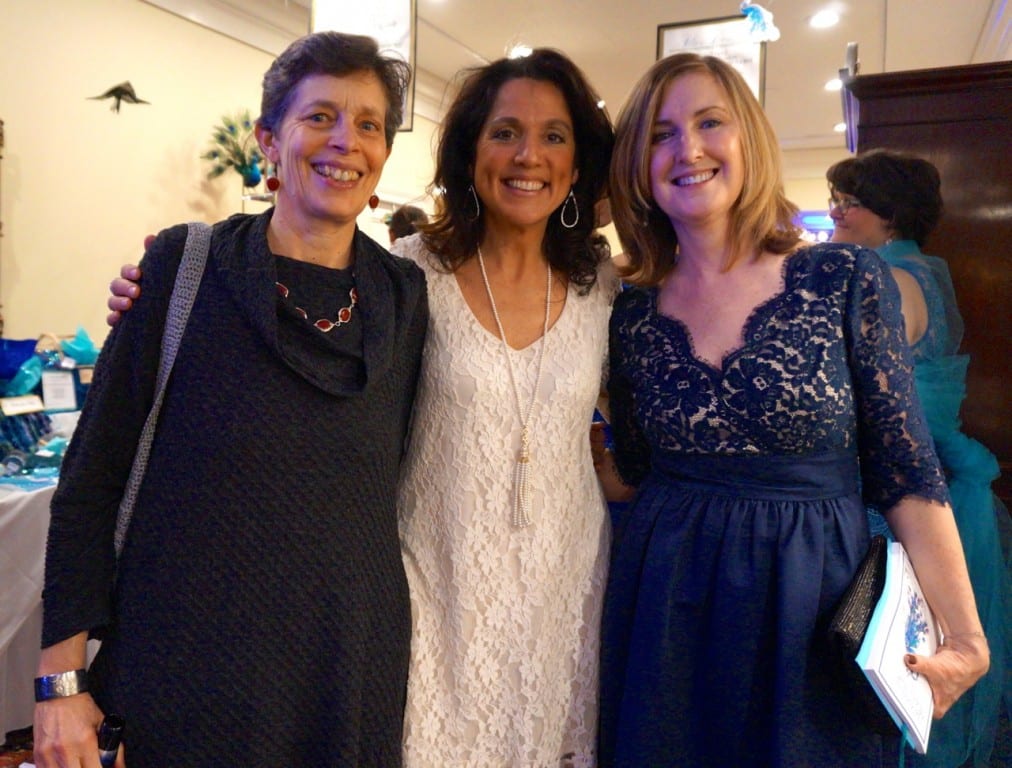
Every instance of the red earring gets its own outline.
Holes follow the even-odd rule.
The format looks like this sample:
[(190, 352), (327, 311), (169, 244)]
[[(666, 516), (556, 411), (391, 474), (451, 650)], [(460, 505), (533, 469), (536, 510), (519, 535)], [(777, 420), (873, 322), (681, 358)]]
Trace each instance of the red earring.
[(267, 189), (271, 192), (276, 192), (280, 188), (281, 184), (279, 178), (276, 176), (272, 175), (267, 177), (265, 182)]
[(379, 206), (380, 198), (374, 194), (369, 197), (368, 203), (369, 207), (374, 210)]

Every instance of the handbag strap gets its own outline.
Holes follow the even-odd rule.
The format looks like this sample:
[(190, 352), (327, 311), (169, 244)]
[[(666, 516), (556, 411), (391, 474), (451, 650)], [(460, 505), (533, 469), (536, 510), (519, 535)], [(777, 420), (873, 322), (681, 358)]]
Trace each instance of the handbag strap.
[(155, 397), (142, 429), (129, 476), (118, 511), (114, 539), (114, 545), (117, 560), (122, 552), (138, 492), (144, 476), (167, 383), (201, 280), (209, 251), (212, 227), (202, 222), (189, 222), (186, 242), (170, 299), (162, 340), (160, 360), (157, 374)]

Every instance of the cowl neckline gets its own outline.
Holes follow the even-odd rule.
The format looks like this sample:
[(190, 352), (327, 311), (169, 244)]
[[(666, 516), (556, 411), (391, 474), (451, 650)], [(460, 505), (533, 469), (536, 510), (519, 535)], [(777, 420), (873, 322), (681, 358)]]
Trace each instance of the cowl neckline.
[(394, 360), (399, 293), (395, 273), (382, 263), (383, 248), (356, 229), (352, 245), (354, 257), (351, 272), (360, 297), (356, 307), (360, 344), (347, 344), (340, 338), (329, 339), (308, 323), (298, 324), (279, 310), (277, 288), (277, 257), (268, 246), (267, 231), (274, 208), (255, 216), (239, 214), (221, 223), (226, 235), (221, 240), (225, 245), (214, 265), (223, 283), (227, 287), (238, 308), (278, 357), (295, 373), (317, 388), (336, 396), (356, 396), (366, 391), (371, 383), (380, 380)]

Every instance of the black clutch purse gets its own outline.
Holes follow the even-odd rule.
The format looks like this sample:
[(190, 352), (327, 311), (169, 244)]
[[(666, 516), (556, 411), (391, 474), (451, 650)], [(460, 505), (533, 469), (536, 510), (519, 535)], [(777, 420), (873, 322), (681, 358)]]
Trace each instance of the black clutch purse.
[(828, 631), (828, 644), (840, 684), (856, 710), (871, 730), (882, 735), (896, 735), (897, 727), (855, 660), (866, 634), (873, 611), (881, 596), (885, 581), (887, 542), (883, 535), (872, 536), (868, 551), (843, 596), (831, 620)]

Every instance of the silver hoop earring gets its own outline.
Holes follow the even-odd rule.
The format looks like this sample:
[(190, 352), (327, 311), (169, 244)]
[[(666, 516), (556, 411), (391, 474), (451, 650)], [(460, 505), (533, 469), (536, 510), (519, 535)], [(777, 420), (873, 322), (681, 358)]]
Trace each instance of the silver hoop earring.
[(473, 203), (474, 207), (474, 215), (470, 216), (465, 211), (465, 215), (468, 221), (473, 222), (477, 220), (480, 216), (481, 211), (480, 202), (472, 183), (468, 188), (468, 192)]
[[(562, 226), (568, 229), (574, 228), (579, 223), (579, 210), (577, 201), (571, 187), (567, 197), (560, 211), (560, 222)], [(572, 203), (574, 213), (572, 223), (566, 221), (566, 208)]]

